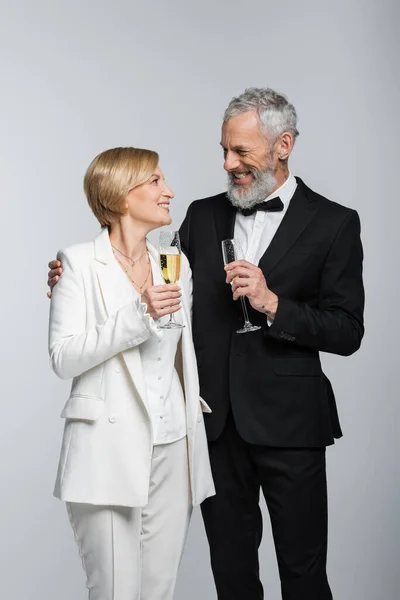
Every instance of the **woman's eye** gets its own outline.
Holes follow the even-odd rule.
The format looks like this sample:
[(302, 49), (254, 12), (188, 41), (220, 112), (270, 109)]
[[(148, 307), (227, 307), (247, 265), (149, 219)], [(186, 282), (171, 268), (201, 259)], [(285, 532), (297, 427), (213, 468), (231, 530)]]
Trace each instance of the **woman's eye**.
[(154, 184), (158, 185), (159, 179), (156, 179), (151, 182), (153, 184)]

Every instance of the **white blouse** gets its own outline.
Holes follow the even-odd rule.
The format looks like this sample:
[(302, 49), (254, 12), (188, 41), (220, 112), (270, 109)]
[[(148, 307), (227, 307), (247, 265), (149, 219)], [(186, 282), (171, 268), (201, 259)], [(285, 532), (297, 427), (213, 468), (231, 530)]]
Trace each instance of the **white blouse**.
[[(139, 346), (141, 357), (153, 431), (153, 445), (172, 443), (186, 436), (186, 415), (184, 395), (178, 374), (175, 368), (175, 357), (182, 329), (161, 330), (157, 328), (157, 323), (165, 323), (169, 319), (169, 315), (156, 322), (147, 315), (146, 322), (154, 334)], [(161, 285), (165, 283), (161, 276), (160, 267), (149, 254), (152, 271), (154, 285)], [(137, 298), (138, 293), (131, 283), (132, 299)], [(139, 303), (144, 317), (147, 304)], [(179, 323), (179, 311), (173, 315)]]

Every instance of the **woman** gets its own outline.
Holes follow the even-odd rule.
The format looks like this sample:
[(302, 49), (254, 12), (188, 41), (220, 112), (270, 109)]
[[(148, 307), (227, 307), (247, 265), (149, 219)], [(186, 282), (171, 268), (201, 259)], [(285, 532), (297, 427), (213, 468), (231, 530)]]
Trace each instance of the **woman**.
[[(59, 253), (64, 272), (53, 292), (50, 313), (49, 350), (53, 369), (60, 378), (73, 378), (71, 393), (62, 413), (66, 421), (54, 495), (65, 501), (86, 572), (90, 600), (168, 600), (172, 598), (178, 568), (185, 541), (192, 508), (214, 493), (202, 413), (211, 411), (200, 397), (195, 355), (191, 335), (191, 274), (187, 259), (183, 255), (180, 285), (163, 285), (156, 250), (145, 238), (150, 231), (171, 223), (169, 208), (173, 193), (165, 183), (156, 152), (131, 148), (116, 148), (102, 153), (93, 160), (85, 176), (84, 188), (90, 206), (103, 229), (93, 242), (73, 246)], [(176, 330), (159, 330), (156, 321), (178, 311), (185, 328)]]

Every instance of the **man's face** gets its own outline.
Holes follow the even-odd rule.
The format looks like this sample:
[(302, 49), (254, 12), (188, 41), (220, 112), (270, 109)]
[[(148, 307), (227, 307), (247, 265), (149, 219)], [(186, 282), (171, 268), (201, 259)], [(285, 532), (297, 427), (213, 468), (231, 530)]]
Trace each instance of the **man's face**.
[(231, 118), (222, 126), (222, 134), (221, 145), (224, 151), (224, 168), (228, 174), (228, 196), (234, 205), (243, 208), (247, 208), (258, 202), (263, 201), (273, 190), (276, 186), (276, 180), (274, 174), (273, 148), (269, 147), (267, 140), (260, 130), (257, 116), (255, 112), (247, 112)]

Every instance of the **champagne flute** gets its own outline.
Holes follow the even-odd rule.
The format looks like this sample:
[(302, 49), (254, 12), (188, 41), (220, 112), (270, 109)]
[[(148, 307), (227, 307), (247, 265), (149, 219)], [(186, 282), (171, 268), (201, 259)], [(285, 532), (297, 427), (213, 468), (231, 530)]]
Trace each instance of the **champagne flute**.
[[(241, 260), (245, 258), (239, 240), (235, 238), (236, 239), (228, 239), (222, 241), (222, 249), (224, 261), (225, 265), (237, 260)], [(244, 326), (240, 329), (235, 332), (238, 333), (245, 333), (255, 331), (261, 329), (261, 327), (253, 325), (249, 320), (246, 304), (245, 298), (244, 296), (240, 296), (241, 303), (245, 321)]]
[[(171, 231), (165, 230), (160, 232), (159, 241), (159, 256), (161, 272), (163, 278), (166, 284), (175, 284), (179, 280), (181, 264), (181, 248), (179, 235), (179, 231)], [(163, 325), (158, 325), (159, 329), (179, 329), (185, 327), (185, 326), (176, 322), (173, 313), (171, 313), (168, 322)]]

